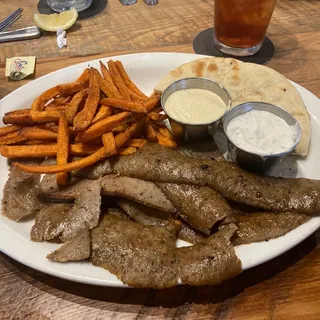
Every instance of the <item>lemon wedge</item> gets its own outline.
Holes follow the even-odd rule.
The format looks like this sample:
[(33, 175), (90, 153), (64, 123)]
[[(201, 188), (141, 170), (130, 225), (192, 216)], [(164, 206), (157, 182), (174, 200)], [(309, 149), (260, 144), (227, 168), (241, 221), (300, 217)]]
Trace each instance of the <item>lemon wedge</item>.
[(70, 9), (72, 10), (63, 11), (58, 14), (57, 13), (53, 14), (45, 15), (47, 14), (34, 14), (34, 21), (38, 27), (46, 31), (50, 31), (54, 32), (60, 29), (62, 30), (66, 30), (72, 26), (76, 21), (78, 16), (78, 14), (75, 8)]

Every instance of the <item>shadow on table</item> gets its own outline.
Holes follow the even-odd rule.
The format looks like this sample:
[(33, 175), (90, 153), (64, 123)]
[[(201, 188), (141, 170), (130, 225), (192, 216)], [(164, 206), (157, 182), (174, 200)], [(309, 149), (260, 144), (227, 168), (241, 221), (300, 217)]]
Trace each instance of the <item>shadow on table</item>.
[[(246, 289), (272, 277), (285, 270), (296, 263), (311, 252), (317, 246), (316, 235), (312, 235), (307, 239), (297, 246), (281, 256), (254, 268), (244, 272), (234, 279), (216, 287), (198, 287), (180, 286), (164, 290), (148, 290), (128, 288), (115, 288), (94, 286), (70, 282), (70, 281), (59, 279), (29, 268), (7, 257), (8, 262), (23, 272), (16, 274), (23, 280), (43, 291), (62, 299), (75, 303), (88, 306), (93, 307), (93, 300), (97, 301), (96, 307), (100, 309), (106, 309), (114, 312), (118, 308), (117, 304), (121, 304), (123, 312), (132, 312), (132, 305), (142, 305), (150, 307), (156, 307), (161, 306), (165, 308), (171, 308), (178, 307), (186, 303), (206, 304), (222, 302), (239, 294)], [(101, 307), (101, 301), (107, 303)]]
[(308, 52), (305, 47), (301, 44), (294, 33), (289, 30), (285, 28), (280, 24), (271, 24), (271, 28), (272, 32), (267, 33), (268, 36), (272, 41), (275, 47), (275, 54), (271, 62), (277, 63), (278, 62), (276, 70), (281, 73), (290, 73), (300, 69), (307, 63), (308, 59)]

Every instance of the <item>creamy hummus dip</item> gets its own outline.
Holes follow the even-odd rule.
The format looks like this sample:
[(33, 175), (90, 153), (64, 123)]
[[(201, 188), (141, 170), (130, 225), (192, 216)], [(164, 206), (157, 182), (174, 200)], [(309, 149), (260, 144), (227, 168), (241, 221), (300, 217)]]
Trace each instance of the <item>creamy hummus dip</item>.
[(208, 90), (191, 88), (191, 89), (178, 90), (172, 93), (167, 99), (165, 105), (165, 109), (168, 115), (173, 119), (180, 122), (188, 124), (208, 124), (213, 122), (226, 113), (227, 107), (223, 100), (216, 94)]

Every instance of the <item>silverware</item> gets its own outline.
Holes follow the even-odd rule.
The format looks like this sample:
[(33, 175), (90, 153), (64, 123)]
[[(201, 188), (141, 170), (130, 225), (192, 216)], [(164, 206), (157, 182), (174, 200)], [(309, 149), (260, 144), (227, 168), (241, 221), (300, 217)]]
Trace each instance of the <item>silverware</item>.
[(19, 8), (5, 19), (4, 20), (0, 22), (0, 32), (3, 31), (10, 26), (15, 22), (21, 17), (21, 14), (23, 10), (22, 8)]
[(144, 2), (148, 5), (154, 5), (158, 4), (158, 0), (144, 0)]
[(138, 1), (136, 0), (120, 0), (121, 3), (126, 6), (134, 4)]
[[(281, 108), (271, 104), (262, 102), (248, 102), (239, 105), (232, 109), (225, 117), (223, 121), (223, 129), (228, 141), (228, 159), (237, 163), (246, 170), (256, 172), (262, 174), (268, 173), (283, 157), (293, 151), (300, 141), (301, 137), (301, 127), (295, 118), (291, 116), (288, 112)], [(297, 130), (295, 141), (291, 148), (281, 153), (266, 155), (261, 155), (245, 151), (233, 143), (231, 138), (227, 135), (227, 126), (232, 119), (251, 110), (261, 110), (270, 112), (285, 120), (290, 126), (296, 126)]]
[(12, 31), (0, 32), (0, 43), (12, 41), (24, 40), (38, 38), (41, 36), (41, 31), (38, 27), (34, 26), (31, 26), (33, 27), (29, 27), (15, 30)]
[[(231, 104), (231, 98), (229, 94), (225, 88), (218, 83), (208, 79), (202, 78), (184, 78), (186, 79), (181, 79), (171, 84), (163, 93), (161, 99), (162, 108), (167, 115), (169, 119), (174, 136), (179, 140), (192, 141), (203, 140), (201, 139), (212, 138), (218, 130), (219, 125), (225, 114), (229, 111)], [(199, 124), (190, 124), (184, 123), (175, 119), (171, 118), (169, 114), (167, 113), (165, 105), (166, 101), (171, 94), (176, 91), (186, 89), (190, 89), (188, 88), (204, 89), (212, 92), (216, 94), (223, 100), (226, 105), (226, 110), (224, 114), (219, 118), (214, 121), (209, 123)]]

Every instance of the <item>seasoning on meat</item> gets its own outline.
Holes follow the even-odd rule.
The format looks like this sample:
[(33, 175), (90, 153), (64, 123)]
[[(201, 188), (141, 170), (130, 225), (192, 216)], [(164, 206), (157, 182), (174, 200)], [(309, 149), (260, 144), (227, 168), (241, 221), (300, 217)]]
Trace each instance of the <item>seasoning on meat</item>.
[(204, 242), (196, 244), (190, 247), (177, 248), (177, 258), (180, 278), (182, 283), (195, 286), (206, 285), (217, 285), (240, 274), (242, 270), (241, 262), (237, 257), (230, 241), (230, 239), (237, 229), (236, 225), (232, 224), (229, 224), (215, 234), (211, 236)]
[(45, 203), (41, 205), (41, 206), (39, 211), (36, 216), (35, 223), (32, 228), (30, 234), (31, 240), (36, 242), (53, 240), (59, 236), (63, 230), (65, 221), (68, 215), (70, 215), (73, 205), (64, 203)]
[(195, 186), (183, 184), (163, 183), (157, 183), (158, 186), (173, 204), (177, 210), (180, 216), (196, 229), (210, 235), (210, 230), (216, 223), (233, 214), (231, 208), (222, 196), (214, 190), (206, 186)]
[(40, 180), (40, 175), (31, 174), (23, 171), (14, 166), (11, 165), (8, 179), (5, 184), (3, 192), (2, 207), (2, 214), (8, 218), (12, 220), (19, 221), (30, 216), (34, 214), (39, 210), (40, 206), (40, 202), (37, 197), (38, 193), (38, 184)]
[(173, 222), (164, 227), (160, 226), (145, 226), (129, 220), (126, 220), (106, 214), (98, 227), (92, 230), (92, 263), (97, 266), (103, 267), (118, 277), (123, 283), (140, 288), (152, 288), (161, 289), (171, 287), (177, 284), (178, 277), (177, 272), (175, 256), (175, 248), (177, 225)]
[(145, 205), (154, 207), (164, 211), (175, 212), (176, 210), (169, 200), (165, 196), (159, 188), (152, 182), (139, 179), (122, 176), (118, 176), (113, 174), (111, 175), (107, 175), (103, 177), (101, 182), (102, 192), (103, 195), (114, 196), (119, 196), (139, 202), (145, 204)]
[(118, 204), (127, 214), (129, 216), (135, 221), (141, 224), (146, 225), (151, 225), (162, 226), (167, 224), (170, 219), (174, 219), (172, 213), (167, 212), (140, 204), (130, 200), (124, 199), (118, 200)]
[(99, 222), (101, 203), (101, 189), (100, 180), (81, 180), (77, 185), (76, 189), (78, 194), (76, 198), (74, 207), (65, 222), (64, 228), (61, 237), (62, 241), (64, 242), (68, 241), (77, 235), (79, 232), (87, 227), (91, 229), (97, 226)]
[(235, 245), (246, 244), (254, 242), (264, 241), (282, 236), (283, 235), (296, 228), (310, 219), (310, 216), (302, 214), (291, 212), (278, 213), (266, 212), (257, 212), (259, 213), (239, 214), (235, 215), (236, 222), (238, 229), (232, 239), (232, 243)]
[(77, 261), (88, 259), (90, 256), (90, 232), (88, 228), (85, 228), (77, 234), (70, 240), (62, 245), (61, 247), (47, 255), (47, 259), (58, 262)]

